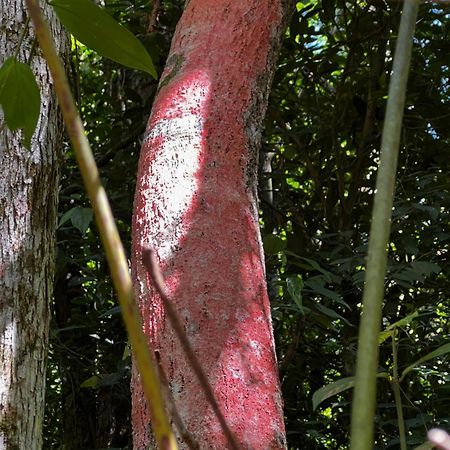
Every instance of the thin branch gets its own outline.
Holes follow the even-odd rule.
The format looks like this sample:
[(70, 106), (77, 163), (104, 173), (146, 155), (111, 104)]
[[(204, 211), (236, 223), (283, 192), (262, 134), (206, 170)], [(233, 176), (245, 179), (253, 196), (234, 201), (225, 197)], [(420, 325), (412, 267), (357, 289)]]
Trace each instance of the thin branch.
[(402, 400), (400, 386), (400, 381), (398, 375), (398, 338), (397, 340), (398, 331), (396, 328), (392, 337), (392, 347), (393, 361), (391, 386), (393, 390), (395, 400), (400, 443), (400, 450), (407, 450), (407, 445), (405, 425), (403, 411)]
[(50, 31), (42, 15), (38, 0), (26, 0), (27, 7), (31, 18), (34, 24), (38, 41), (51, 73), (55, 89), (66, 126), (79, 166), (84, 183), (93, 208), (97, 224), (111, 272), (113, 283), (117, 293), (127, 331), (133, 348), (143, 387), (151, 414), (153, 427), (156, 439), (161, 450), (177, 450), (176, 440), (165, 412), (157, 370), (145, 336), (142, 329), (139, 310), (134, 300), (133, 286), (123, 246), (112, 213), (106, 193), (101, 183), (97, 166), (74, 101), (64, 69), (55, 48)]
[(184, 351), (206, 397), (217, 417), (224, 433), (228, 440), (231, 449), (236, 450), (241, 450), (222, 413), (213, 392), (206, 375), (200, 363), (186, 334), (169, 297), (161, 271), (154, 250), (145, 247), (142, 251), (142, 262), (149, 273), (154, 286), (159, 294), (171, 324), (178, 338), (182, 345)]
[(149, 16), (149, 21), (147, 29), (147, 33), (151, 33), (155, 31), (157, 21), (160, 9), (160, 0), (153, 0), (153, 3), (151, 12)]

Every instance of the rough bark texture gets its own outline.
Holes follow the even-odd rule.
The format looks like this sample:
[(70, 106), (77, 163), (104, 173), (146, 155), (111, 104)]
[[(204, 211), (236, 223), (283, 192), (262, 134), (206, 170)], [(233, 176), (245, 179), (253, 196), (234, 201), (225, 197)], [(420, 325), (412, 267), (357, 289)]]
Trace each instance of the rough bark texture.
[[(37, 129), (33, 137), (31, 151), (21, 145), (21, 132), (13, 133), (3, 130), (0, 135), (0, 379), (0, 449), (38, 449), (42, 447), (42, 427), (44, 404), (46, 358), (48, 338), (49, 308), (53, 282), (57, 195), (58, 187), (58, 169), (62, 140), (62, 127), (57, 110), (57, 103), (52, 91), (50, 75), (38, 49), (32, 60), (32, 67), (41, 89), (41, 113)], [(15, 52), (26, 18), (26, 9), (23, 0), (0, 0), (0, 64)], [(43, 6), (58, 47), (62, 51), (67, 49), (67, 40), (63, 38), (62, 29), (50, 12), (50, 6)], [(19, 61), (27, 61), (33, 40), (31, 30), (22, 44), (19, 54)], [(3, 125), (3, 117), (0, 111), (0, 121)]]
[[(144, 327), (153, 348), (158, 350), (181, 416), (203, 449), (224, 449), (229, 446), (164, 314), (159, 298), (148, 285), (148, 276), (141, 262), (141, 248), (146, 244), (157, 250), (166, 281), (181, 320), (207, 374), (226, 419), (244, 449), (285, 449), (285, 435), (269, 304), (266, 288), (263, 255), (259, 231), (256, 177), (261, 128), (279, 44), (291, 3), (278, 0), (190, 0), (178, 25), (149, 122), (140, 160), (133, 226), (133, 272), (144, 321)], [(153, 448), (147, 409), (138, 376), (133, 374), (133, 433), (135, 449)]]

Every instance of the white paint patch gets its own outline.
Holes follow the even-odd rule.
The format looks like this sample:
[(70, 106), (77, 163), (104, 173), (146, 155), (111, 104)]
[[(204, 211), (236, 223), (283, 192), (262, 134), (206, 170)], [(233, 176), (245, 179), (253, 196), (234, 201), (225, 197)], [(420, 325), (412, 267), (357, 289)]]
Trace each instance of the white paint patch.
[(17, 325), (13, 317), (12, 310), (9, 315), (6, 311), (2, 311), (5, 317), (5, 322), (8, 321), (2, 331), (2, 335), (0, 338), (4, 351), (0, 363), (0, 372), (4, 375), (0, 377), (0, 399), (5, 401), (6, 405), (8, 398), (12, 380), (17, 376), (14, 372), (16, 357), (15, 355), (17, 347)]
[(260, 344), (256, 341), (254, 340), (250, 340), (249, 344), (252, 350), (252, 352), (256, 357), (260, 358), (262, 353)]
[(148, 138), (150, 142), (154, 139), (161, 137), (164, 141), (143, 181), (146, 188), (143, 192), (145, 200), (145, 222), (149, 221), (150, 233), (143, 232), (143, 236), (152, 236), (153, 246), (158, 249), (159, 257), (166, 262), (172, 255), (185, 231), (183, 224), (183, 214), (189, 209), (197, 188), (196, 173), (199, 169), (199, 159), (201, 148), (201, 139), (202, 125), (199, 117), (194, 114), (180, 118), (162, 120), (153, 128)]
[[(150, 146), (153, 157), (148, 172), (142, 176), (142, 194), (144, 198), (144, 208), (138, 221), (141, 228), (142, 244), (149, 245), (157, 250), (162, 262), (168, 261), (173, 254), (179, 247), (180, 241), (186, 233), (189, 225), (183, 216), (191, 207), (198, 188), (197, 173), (200, 168), (200, 162), (202, 147), (202, 136), (204, 124), (202, 117), (202, 107), (207, 101), (207, 88), (204, 82), (195, 81), (192, 85), (181, 88), (174, 100), (173, 110), (194, 111), (175, 118), (164, 118), (155, 123), (152, 128), (148, 131), (144, 145)], [(174, 111), (168, 111), (169, 116)]]

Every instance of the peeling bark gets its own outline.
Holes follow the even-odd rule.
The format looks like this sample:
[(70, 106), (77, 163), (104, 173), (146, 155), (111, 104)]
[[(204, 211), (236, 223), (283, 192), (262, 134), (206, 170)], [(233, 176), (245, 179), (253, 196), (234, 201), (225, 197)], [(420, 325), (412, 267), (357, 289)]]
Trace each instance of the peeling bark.
[[(201, 361), (227, 421), (244, 449), (285, 449), (285, 435), (269, 304), (265, 280), (264, 259), (259, 230), (256, 185), (259, 146), (262, 126), (279, 43), (292, 3), (274, 0), (246, 0), (236, 1), (190, 0), (178, 25), (150, 118), (140, 160), (133, 223), (133, 274), (143, 317), (145, 331), (153, 348), (158, 350), (180, 415), (203, 449), (226, 449), (227, 442), (166, 318), (159, 298), (149, 286), (149, 278), (141, 261), (142, 246), (150, 246), (157, 251), (168, 288), (188, 336)], [(148, 413), (138, 375), (133, 373), (133, 433), (135, 450), (153, 446)]]
[[(55, 95), (52, 90), (51, 81), (45, 62), (37, 50), (31, 65), (41, 90), (41, 113), (37, 128), (32, 140), (32, 150), (25, 149), (21, 143), (21, 132), (12, 133), (4, 129), (0, 135), (0, 166), (1, 170), (0, 187), (0, 448), (5, 450), (12, 449), (38, 449), (42, 447), (42, 424), (43, 420), (47, 345), (48, 341), (49, 307), (53, 284), (57, 196), (62, 139), (62, 123), (59, 117)], [(26, 18), (26, 8), (23, 0), (0, 0), (0, 64), (15, 52)], [(49, 6), (43, 6), (58, 47), (62, 53), (68, 48), (59, 24), (51, 14)], [(33, 40), (32, 30), (22, 44), (19, 54), (19, 61), (27, 61)], [(4, 122), (0, 110), (0, 124)]]

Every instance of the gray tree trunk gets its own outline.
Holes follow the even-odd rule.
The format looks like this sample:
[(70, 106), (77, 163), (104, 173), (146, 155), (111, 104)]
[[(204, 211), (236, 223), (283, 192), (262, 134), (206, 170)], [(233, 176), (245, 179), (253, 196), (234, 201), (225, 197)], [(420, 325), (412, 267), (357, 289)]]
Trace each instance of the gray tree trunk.
[[(42, 447), (42, 428), (44, 409), (46, 361), (49, 323), (49, 304), (52, 292), (55, 258), (55, 235), (59, 178), (59, 167), (62, 143), (62, 126), (49, 72), (39, 50), (35, 50), (31, 66), (41, 90), (41, 112), (39, 122), (32, 140), (32, 150), (25, 149), (21, 143), (22, 133), (2, 130), (0, 134), (0, 374), (0, 449), (38, 449)], [(7, 58), (13, 55), (26, 22), (26, 9), (23, 0), (0, 0), (0, 65)], [(42, 2), (43, 8), (48, 19), (58, 49), (64, 54), (68, 46), (61, 27), (46, 4)], [(33, 31), (31, 25), (19, 50), (19, 61), (27, 62), (33, 43)], [(4, 125), (3, 115), (0, 111), (0, 127)]]

